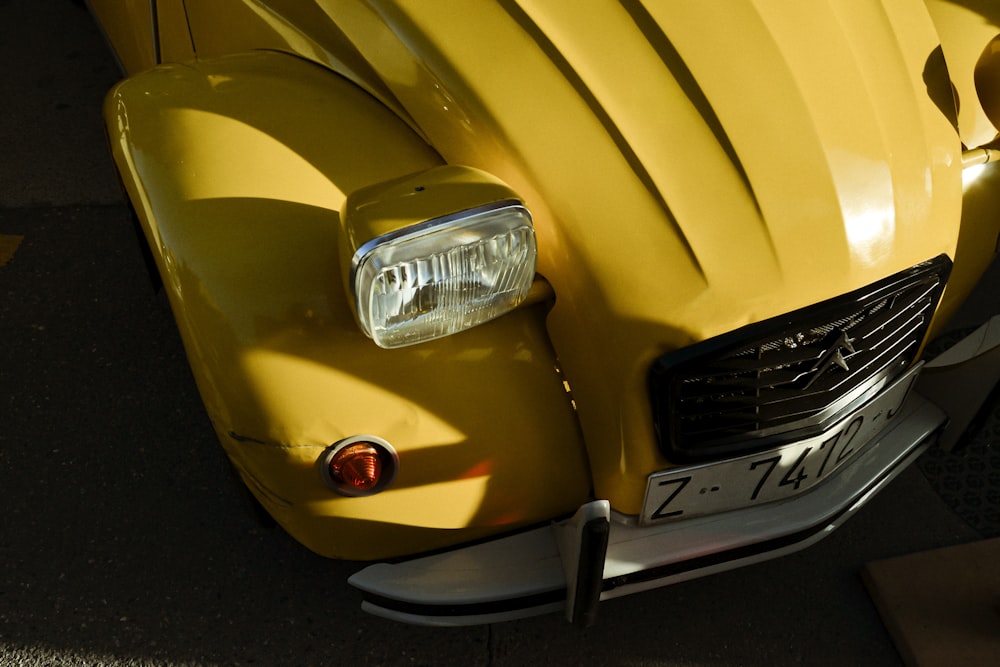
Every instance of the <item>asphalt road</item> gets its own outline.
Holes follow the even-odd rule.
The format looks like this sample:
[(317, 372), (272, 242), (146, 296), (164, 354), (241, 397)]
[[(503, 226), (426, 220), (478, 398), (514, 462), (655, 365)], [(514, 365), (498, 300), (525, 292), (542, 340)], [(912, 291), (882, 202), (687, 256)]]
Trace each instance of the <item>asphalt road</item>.
[(153, 292), (106, 154), (99, 112), (102, 96), (119, 74), (88, 14), (63, 0), (0, 0), (0, 54), (5, 67), (0, 83), (0, 388), (0, 664), (32, 666), (91, 665), (556, 665), (897, 665), (901, 662), (858, 576), (866, 561), (972, 540), (981, 536), (949, 510), (916, 468), (905, 473), (845, 527), (812, 549), (767, 563), (603, 604), (596, 627), (581, 632), (555, 616), (467, 629), (429, 629), (410, 627), (368, 616), (358, 609), (359, 597), (344, 581), (359, 565), (327, 561), (310, 553), (280, 532), (257, 529), (243, 511), (197, 396), (165, 300)]

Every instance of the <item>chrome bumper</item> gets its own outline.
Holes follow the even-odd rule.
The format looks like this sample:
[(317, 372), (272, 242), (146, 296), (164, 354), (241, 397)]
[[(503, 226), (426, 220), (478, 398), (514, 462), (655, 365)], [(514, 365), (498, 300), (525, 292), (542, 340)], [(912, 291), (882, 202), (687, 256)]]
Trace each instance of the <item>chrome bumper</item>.
[(854, 462), (816, 488), (791, 499), (714, 515), (652, 526), (640, 526), (612, 514), (606, 500), (586, 504), (570, 520), (488, 542), (396, 564), (373, 564), (352, 576), (348, 582), (363, 592), (362, 609), (377, 615), (409, 623), (446, 626), (490, 623), (563, 610), (569, 619), (583, 625), (592, 620), (598, 601), (743, 566), (796, 551), (818, 541), (847, 519), (919, 455), (946, 421), (943, 411), (913, 392), (890, 427), (881, 433)]

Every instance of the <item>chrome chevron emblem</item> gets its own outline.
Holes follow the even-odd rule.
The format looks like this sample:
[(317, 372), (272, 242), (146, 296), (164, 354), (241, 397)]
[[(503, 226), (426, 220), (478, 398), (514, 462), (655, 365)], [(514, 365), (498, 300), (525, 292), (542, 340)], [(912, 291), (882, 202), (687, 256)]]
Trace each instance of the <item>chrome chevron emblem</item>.
[(844, 355), (856, 353), (853, 344), (854, 340), (844, 331), (837, 329), (829, 334), (824, 341), (828, 346), (826, 350), (816, 362), (810, 372), (811, 378), (804, 388), (807, 389), (813, 384), (828, 370), (835, 365), (846, 371), (851, 371)]

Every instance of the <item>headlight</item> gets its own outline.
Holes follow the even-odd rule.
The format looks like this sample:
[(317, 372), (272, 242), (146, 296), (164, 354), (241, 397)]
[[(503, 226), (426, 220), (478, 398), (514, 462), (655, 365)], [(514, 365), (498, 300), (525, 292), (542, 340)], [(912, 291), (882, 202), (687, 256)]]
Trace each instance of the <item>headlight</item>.
[(352, 263), (352, 279), (358, 318), (362, 328), (379, 346), (389, 348), (404, 346), (452, 334), (488, 321), (514, 308), (526, 297), (534, 276), (536, 253), (534, 233), (529, 212), (516, 202), (506, 201), (488, 205), (406, 228), (370, 241), (359, 249)]
[(349, 195), (341, 215), (342, 231), (340, 238), (345, 280), (361, 330), (383, 348), (396, 348), (453, 334), (485, 322), (512, 310), (526, 298), (535, 276), (536, 245), (531, 216), (516, 194), (496, 177), (473, 168), (448, 165), (362, 189)]

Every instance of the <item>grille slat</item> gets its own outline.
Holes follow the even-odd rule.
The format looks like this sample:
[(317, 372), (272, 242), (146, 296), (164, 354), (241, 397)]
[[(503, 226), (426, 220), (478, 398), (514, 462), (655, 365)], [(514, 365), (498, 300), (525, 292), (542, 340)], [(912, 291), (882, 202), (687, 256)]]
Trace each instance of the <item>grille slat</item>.
[(915, 359), (950, 271), (950, 259), (942, 256), (851, 294), (777, 318), (756, 324), (660, 358), (651, 370), (650, 385), (657, 431), (662, 452), (677, 460), (695, 460), (747, 452), (806, 437), (820, 431), (864, 402)]

